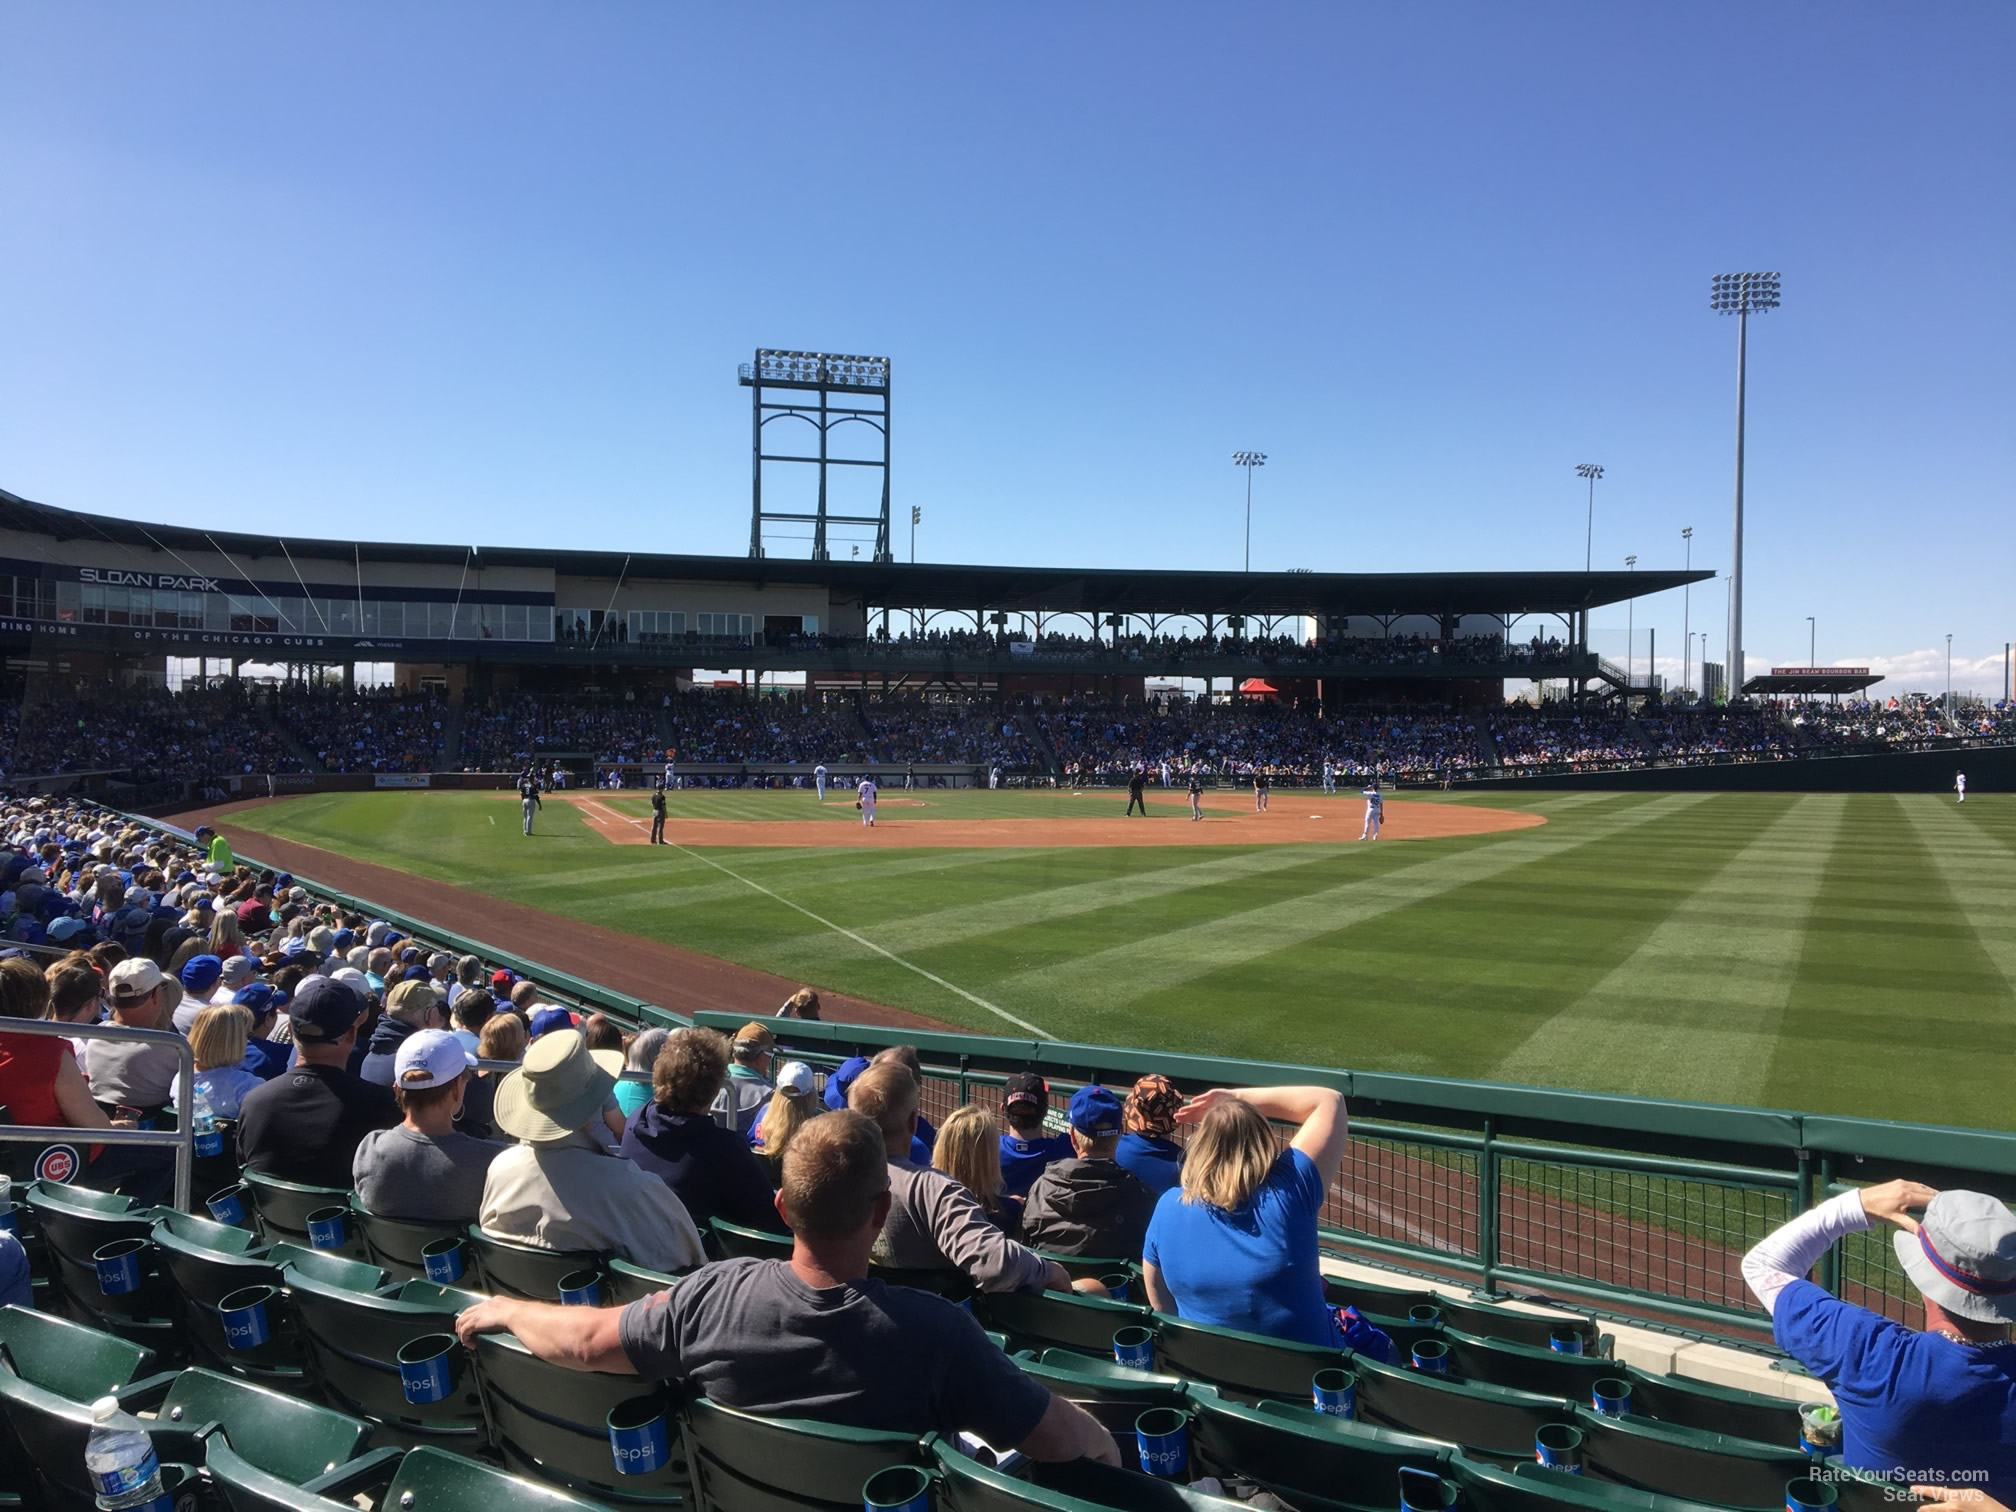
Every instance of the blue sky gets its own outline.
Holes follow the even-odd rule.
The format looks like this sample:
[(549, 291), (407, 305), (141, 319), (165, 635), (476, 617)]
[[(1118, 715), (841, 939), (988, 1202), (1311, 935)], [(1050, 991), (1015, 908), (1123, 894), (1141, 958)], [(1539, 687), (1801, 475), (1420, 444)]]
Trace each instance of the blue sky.
[[(895, 363), (897, 513), (922, 505), (919, 559), (1200, 567), (1238, 561), (1243, 495), (1231, 451), (1257, 447), (1253, 565), (1383, 570), (1573, 567), (1583, 561), (1581, 461), (1599, 461), (1596, 561), (1678, 567), (1688, 524), (1697, 565), (1728, 566), (1735, 327), (1706, 308), (1712, 272), (1781, 269), (1786, 304), (1751, 328), (1749, 662), (1804, 662), (1814, 614), (1821, 660), (1893, 670), (1892, 688), (1942, 686), (1947, 632), (1960, 686), (2000, 686), (2016, 450), (2016, 199), (2008, 180), (2016, 10), (2000, 0), (1921, 7), (1701, 4), (702, 6), (639, 3), (115, 6), (88, 1), (5, 11), (8, 88), (0, 94), (1, 486), (54, 504), (149, 519), (359, 537), (741, 553), (748, 543), (748, 398), (734, 371), (760, 345), (888, 354)], [(1656, 625), (1662, 662), (1678, 660), (1682, 606), (1676, 594), (1637, 605), (1638, 656)], [(1722, 589), (1693, 599), (1719, 659)], [(1598, 641), (1622, 655), (1623, 614), (1597, 617)]]

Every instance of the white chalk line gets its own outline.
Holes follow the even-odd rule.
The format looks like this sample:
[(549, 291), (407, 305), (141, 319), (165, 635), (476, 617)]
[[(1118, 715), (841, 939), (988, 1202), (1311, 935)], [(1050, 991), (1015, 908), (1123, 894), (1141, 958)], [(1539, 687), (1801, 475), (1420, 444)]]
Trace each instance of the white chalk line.
[(1041, 1039), (1054, 1040), (1055, 1036), (1037, 1026), (913, 963), (859, 934), (821, 916), (765, 886), (736, 872), (701, 852), (677, 842), (668, 842), (675, 848), (859, 945), (918, 975), (964, 1000)]

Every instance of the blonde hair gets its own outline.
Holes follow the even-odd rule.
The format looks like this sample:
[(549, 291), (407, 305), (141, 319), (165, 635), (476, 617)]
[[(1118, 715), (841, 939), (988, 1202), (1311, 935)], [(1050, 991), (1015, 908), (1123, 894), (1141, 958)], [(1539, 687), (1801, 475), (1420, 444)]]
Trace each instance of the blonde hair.
[(817, 1096), (810, 1092), (794, 1095), (779, 1087), (772, 1095), (760, 1119), (763, 1139), (759, 1153), (766, 1156), (781, 1156), (797, 1133), (816, 1116), (825, 1111)]
[(1263, 1114), (1242, 1101), (1227, 1101), (1211, 1107), (1203, 1116), (1187, 1144), (1181, 1170), (1182, 1200), (1188, 1204), (1202, 1203), (1231, 1213), (1245, 1209), (1264, 1183), (1278, 1154), (1273, 1131)]
[(999, 1124), (988, 1108), (969, 1103), (957, 1108), (940, 1127), (932, 1158), (933, 1167), (963, 1184), (990, 1211), (998, 1208), (1003, 1182)]
[(243, 932), (235, 913), (220, 908), (210, 929), (208, 940), (212, 953), (222, 954), (228, 949), (242, 949), (244, 941)]
[(196, 1067), (200, 1070), (235, 1067), (243, 1061), (253, 1020), (249, 1009), (235, 1004), (221, 1004), (202, 1008), (188, 1032)]
[(486, 1020), (479, 1036), (479, 1057), (483, 1059), (513, 1061), (522, 1060), (528, 1041), (526, 1025), (514, 1012), (500, 1012)]
[(916, 1079), (904, 1065), (888, 1062), (871, 1065), (855, 1079), (848, 1091), (848, 1107), (874, 1120), (887, 1137), (903, 1135), (919, 1109), (921, 1090)]

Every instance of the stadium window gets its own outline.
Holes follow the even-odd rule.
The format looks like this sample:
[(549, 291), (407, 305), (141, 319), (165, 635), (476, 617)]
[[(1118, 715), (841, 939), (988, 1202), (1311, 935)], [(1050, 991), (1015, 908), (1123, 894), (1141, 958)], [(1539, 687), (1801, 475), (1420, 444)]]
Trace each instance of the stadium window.
[(103, 585), (93, 584), (83, 584), (82, 589), (79, 619), (86, 624), (106, 624), (105, 589)]
[(405, 601), (382, 601), (377, 606), (379, 617), (379, 625), (378, 634), (390, 637), (404, 636), (405, 632)]
[(329, 629), (332, 634), (350, 636), (358, 635), (358, 602), (353, 599), (332, 600), (329, 607)]
[(179, 628), (181, 616), (180, 609), (183, 595), (179, 591), (162, 589), (154, 592), (152, 596), (153, 614), (153, 623), (156, 628), (171, 629)]
[(429, 602), (427, 606), (429, 637), (435, 639), (448, 639), (451, 635), (452, 604)]
[(537, 641), (550, 642), (554, 639), (553, 618), (554, 614), (553, 607), (549, 605), (528, 605), (528, 638)]
[(178, 619), (178, 627), (184, 629), (201, 629), (204, 623), (206, 595), (198, 592), (185, 592), (180, 595)]
[(528, 639), (528, 607), (522, 604), (507, 604), (502, 606), (504, 639), (520, 641)]

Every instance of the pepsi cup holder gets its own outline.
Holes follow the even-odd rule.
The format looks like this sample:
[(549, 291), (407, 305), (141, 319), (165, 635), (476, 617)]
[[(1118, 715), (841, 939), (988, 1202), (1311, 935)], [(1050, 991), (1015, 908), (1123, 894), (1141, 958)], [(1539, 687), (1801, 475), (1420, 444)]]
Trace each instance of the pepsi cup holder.
[(445, 1238), (428, 1243), (421, 1251), (422, 1266), (426, 1279), (438, 1285), (448, 1286), (462, 1280), (466, 1267), (466, 1244), (461, 1238)]
[(142, 1285), (143, 1275), (141, 1256), (151, 1243), (148, 1239), (135, 1237), (116, 1241), (107, 1244), (94, 1251), (92, 1256), (101, 1293), (107, 1296), (124, 1296), (137, 1292)]
[(1572, 1355), (1580, 1355), (1584, 1353), (1584, 1340), (1579, 1330), (1572, 1328), (1556, 1328), (1549, 1332), (1549, 1348), (1555, 1352)]
[(1812, 1477), (1799, 1477), (1788, 1482), (1785, 1489), (1785, 1512), (1828, 1512), (1837, 1503), (1838, 1491), (1832, 1482)]
[(1544, 1467), (1577, 1475), (1584, 1473), (1581, 1462), (1584, 1436), (1580, 1429), (1568, 1424), (1546, 1424), (1536, 1432), (1536, 1462)]
[(1408, 1321), (1414, 1325), (1439, 1326), (1442, 1320), (1440, 1307), (1430, 1304), (1422, 1304), (1410, 1307), (1408, 1313)]
[(1166, 1479), (1187, 1480), (1189, 1468), (1188, 1449), (1188, 1417), (1180, 1408), (1156, 1407), (1143, 1412), (1135, 1420), (1137, 1451), (1142, 1470), (1149, 1475)]
[(1356, 1396), (1357, 1380), (1355, 1372), (1347, 1368), (1331, 1368), (1316, 1372), (1312, 1379), (1312, 1404), (1316, 1414), (1351, 1420), (1356, 1420)]
[(454, 1394), (460, 1370), (460, 1345), (454, 1334), (428, 1334), (410, 1340), (399, 1348), (396, 1356), (404, 1398), (410, 1405), (423, 1406), (439, 1403)]
[(607, 1414), (606, 1425), (616, 1472), (625, 1476), (648, 1475), (665, 1469), (672, 1464), (672, 1437), (664, 1403), (657, 1397), (638, 1397), (621, 1402)]
[(1800, 1448), (1811, 1456), (1824, 1457), (1840, 1452), (1842, 1445), (1841, 1424), (1837, 1409), (1825, 1404), (1803, 1404), (1799, 1407), (1800, 1425)]
[(1152, 1370), (1154, 1366), (1153, 1332), (1146, 1327), (1130, 1326), (1118, 1330), (1111, 1336), (1114, 1359), (1121, 1365), (1140, 1370)]
[(235, 1227), (244, 1227), (246, 1216), (245, 1204), (249, 1190), (242, 1182), (216, 1192), (206, 1199), (206, 1206), (212, 1218), (219, 1223)]
[(599, 1271), (592, 1269), (582, 1269), (563, 1275), (558, 1284), (558, 1301), (564, 1305), (593, 1307), (600, 1305), (602, 1279)]
[(861, 1494), (864, 1512), (931, 1512), (931, 1496), (932, 1478), (928, 1472), (918, 1466), (898, 1465), (879, 1470), (864, 1483)]
[(1446, 1343), (1439, 1339), (1422, 1339), (1412, 1346), (1412, 1363), (1415, 1370), (1420, 1373), (1447, 1376), (1450, 1372), (1449, 1350)]
[(213, 1127), (210, 1131), (195, 1133), (192, 1138), (193, 1153), (196, 1158), (207, 1159), (216, 1158), (223, 1153), (224, 1137), (222, 1132)]
[(228, 1294), (217, 1303), (217, 1310), (226, 1344), (233, 1350), (256, 1349), (268, 1343), (271, 1336), (268, 1306), (279, 1293), (271, 1286), (260, 1285), (240, 1289)]
[(1616, 1378), (1603, 1378), (1593, 1382), (1591, 1402), (1592, 1407), (1598, 1414), (1611, 1417), (1622, 1417), (1631, 1415), (1631, 1387), (1628, 1381)]
[(342, 1250), (348, 1242), (347, 1225), (347, 1207), (338, 1205), (322, 1208), (308, 1213), (306, 1223), (310, 1244), (315, 1250), (330, 1251)]
[(1127, 1303), (1130, 1299), (1131, 1275), (1124, 1273), (1099, 1277), (1100, 1282), (1106, 1289), (1108, 1297), (1115, 1302)]

